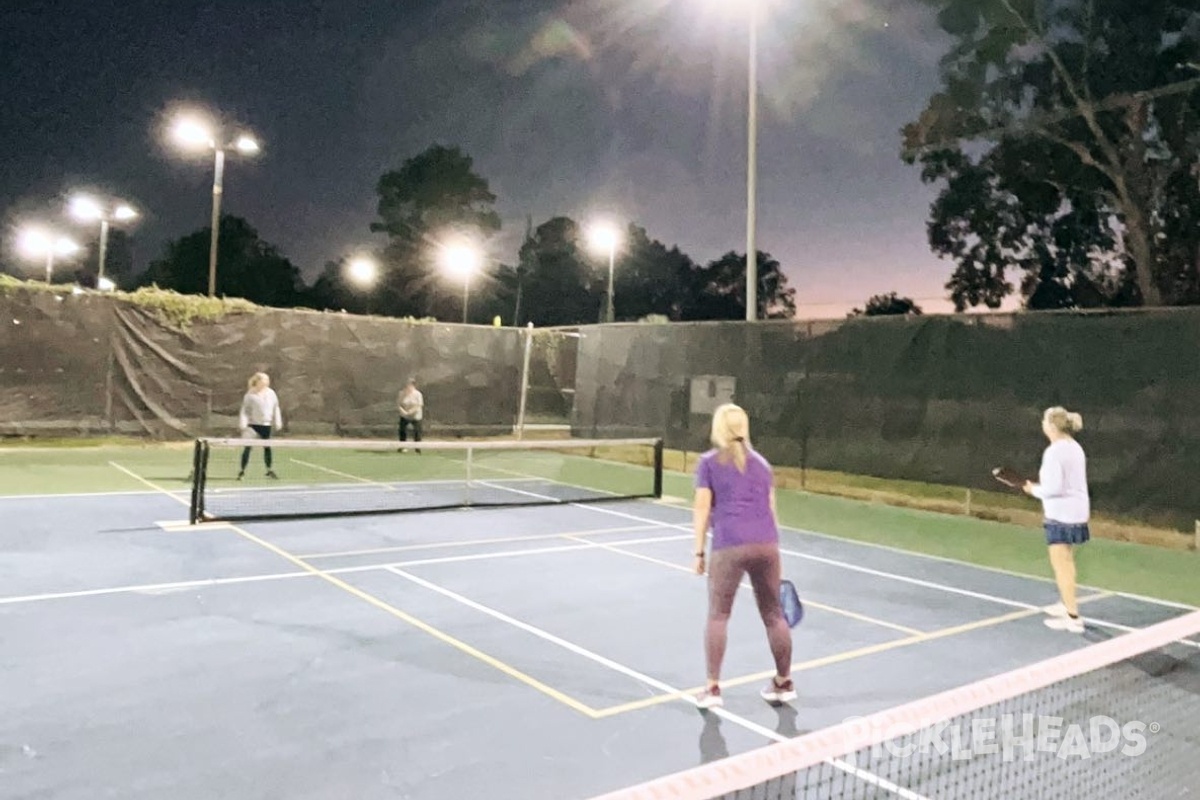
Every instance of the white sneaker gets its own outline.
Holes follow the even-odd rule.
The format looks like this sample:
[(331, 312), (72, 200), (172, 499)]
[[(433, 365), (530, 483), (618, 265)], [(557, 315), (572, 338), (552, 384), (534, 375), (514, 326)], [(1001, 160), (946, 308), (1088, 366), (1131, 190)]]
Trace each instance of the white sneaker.
[(1044, 612), (1051, 617), (1067, 617), (1068, 613), (1065, 605), (1060, 602), (1044, 608)]
[(1060, 630), (1075, 633), (1084, 633), (1084, 626), (1082, 618), (1072, 618), (1067, 615), (1062, 617), (1052, 617), (1044, 620), (1044, 624), (1049, 628), (1056, 630)]
[(702, 709), (717, 708), (723, 706), (723, 700), (719, 686), (714, 686), (704, 690), (694, 698), (697, 706)]
[(760, 691), (760, 696), (769, 703), (776, 704), (787, 703), (796, 699), (798, 695), (794, 686), (793, 680), (790, 677), (781, 683), (774, 677), (768, 686)]

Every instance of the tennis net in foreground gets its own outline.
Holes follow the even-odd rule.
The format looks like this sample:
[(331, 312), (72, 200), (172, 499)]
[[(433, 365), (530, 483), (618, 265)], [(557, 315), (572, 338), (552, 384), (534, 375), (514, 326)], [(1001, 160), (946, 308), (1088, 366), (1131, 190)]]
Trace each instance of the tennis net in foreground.
[[(418, 443), (374, 440), (202, 439), (196, 441), (193, 458), (191, 521), (240, 520), (368, 514), (481, 506), (541, 505), (662, 496), (662, 441), (658, 439), (497, 441), (431, 441)], [(271, 462), (270, 475), (264, 459), (269, 448)]]
[(603, 796), (594, 800), (763, 800), (835, 798), (902, 798), (906, 800), (968, 798), (1016, 800), (1122, 798), (1200, 798), (1200, 627), (1200, 611), (1028, 667), (870, 716)]

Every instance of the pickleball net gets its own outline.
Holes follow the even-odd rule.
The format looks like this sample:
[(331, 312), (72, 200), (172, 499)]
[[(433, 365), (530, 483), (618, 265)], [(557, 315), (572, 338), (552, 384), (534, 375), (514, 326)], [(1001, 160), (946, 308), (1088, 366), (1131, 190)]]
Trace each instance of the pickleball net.
[(1197, 611), (1030, 666), (876, 714), (607, 794), (591, 800), (779, 800), (831, 798), (927, 800), (942, 799), (1067, 800), (1101, 798), (1200, 798), (1200, 644), (1200, 615)]
[[(224, 439), (208, 438), (194, 442), (190, 521), (277, 519), (375, 514), (470, 507), (494, 507), (581, 503), (662, 497), (663, 452), (661, 439), (427, 441), (419, 443), (373, 440)], [(265, 462), (269, 447), (270, 468)]]

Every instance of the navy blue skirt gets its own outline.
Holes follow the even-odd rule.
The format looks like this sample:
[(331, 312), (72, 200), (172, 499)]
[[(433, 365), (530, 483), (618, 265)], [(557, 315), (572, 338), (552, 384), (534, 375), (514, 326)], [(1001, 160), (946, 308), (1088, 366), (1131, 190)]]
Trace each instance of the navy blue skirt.
[(1045, 520), (1044, 525), (1047, 544), (1052, 545), (1056, 544), (1079, 545), (1089, 542), (1090, 536), (1088, 523), (1063, 523), (1051, 520)]

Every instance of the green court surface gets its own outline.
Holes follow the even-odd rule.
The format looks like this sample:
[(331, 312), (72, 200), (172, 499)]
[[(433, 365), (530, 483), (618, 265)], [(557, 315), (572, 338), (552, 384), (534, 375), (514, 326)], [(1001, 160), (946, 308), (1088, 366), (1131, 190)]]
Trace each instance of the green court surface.
[[(1041, 531), (1023, 526), (857, 501), (790, 490), (779, 491), (780, 522), (790, 528), (965, 562), (1040, 578), (1051, 577)], [(101, 444), (93, 447), (0, 446), (0, 495), (51, 495), (150, 491), (153, 487), (173, 492), (188, 491), (192, 444)], [(1078, 555), (1079, 581), (1084, 585), (1200, 606), (1200, 555), (1096, 538)], [(645, 487), (644, 469), (575, 457), (544, 457), (534, 460), (506, 453), (488, 455), (478, 463), (484, 471), (530, 473), (532, 464), (542, 464), (554, 479), (616, 492)], [(357, 454), (342, 468), (331, 464), (326, 453), (314, 454), (314, 463), (367, 480), (427, 480), (461, 475), (462, 465), (444, 457), (405, 459), (402, 475), (395, 472), (396, 459), (384, 459), (378, 454)], [(667, 502), (686, 503), (691, 493), (691, 476), (668, 471), (663, 478)], [(261, 456), (255, 453), (248, 473), (261, 471)], [(223, 470), (235, 469), (229, 461)]]

